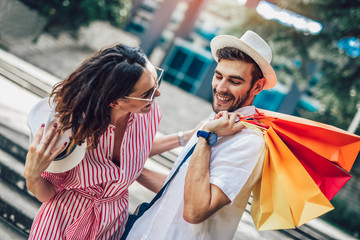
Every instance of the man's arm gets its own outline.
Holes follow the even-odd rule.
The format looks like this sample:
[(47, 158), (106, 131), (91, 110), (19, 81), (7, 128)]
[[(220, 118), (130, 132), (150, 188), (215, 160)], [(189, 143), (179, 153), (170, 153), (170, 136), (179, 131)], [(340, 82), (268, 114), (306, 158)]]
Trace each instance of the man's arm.
[[(184, 196), (184, 209), (183, 216), (186, 221), (194, 224), (203, 222), (205, 220), (218, 210), (230, 202), (230, 200), (219, 187), (210, 183), (210, 172), (209, 168), (210, 166), (211, 146), (209, 146), (204, 138), (199, 138), (193, 154), (190, 161), (185, 181)], [(218, 114), (217, 119), (208, 123), (204, 126), (203, 130), (210, 132), (216, 132), (218, 136), (224, 136), (233, 134), (241, 130), (244, 126), (240, 122), (235, 124), (236, 114), (229, 114), (226, 112), (222, 112)]]
[(215, 212), (230, 202), (229, 198), (216, 185), (210, 184), (210, 178), (209, 163), (211, 152), (211, 147), (209, 146), (204, 138), (199, 138), (198, 142), (191, 159), (188, 170), (185, 182), (184, 197), (184, 208), (183, 217), (187, 222), (195, 224), (203, 222), (205, 220)]

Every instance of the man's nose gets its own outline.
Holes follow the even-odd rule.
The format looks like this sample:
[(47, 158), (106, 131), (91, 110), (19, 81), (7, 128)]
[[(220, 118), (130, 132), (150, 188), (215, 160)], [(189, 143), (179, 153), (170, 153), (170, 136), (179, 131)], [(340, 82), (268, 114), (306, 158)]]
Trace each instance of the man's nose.
[(225, 91), (227, 88), (227, 84), (226, 79), (222, 78), (224, 79), (219, 80), (216, 86), (216, 90), (219, 92), (220, 91)]

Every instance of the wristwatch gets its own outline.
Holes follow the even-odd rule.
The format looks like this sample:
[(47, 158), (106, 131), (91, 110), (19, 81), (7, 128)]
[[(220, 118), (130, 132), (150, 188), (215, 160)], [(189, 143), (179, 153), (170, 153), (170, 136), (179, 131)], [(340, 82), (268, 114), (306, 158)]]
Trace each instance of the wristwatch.
[(208, 132), (201, 130), (200, 129), (197, 133), (198, 138), (199, 137), (202, 137), (206, 139), (207, 143), (211, 146), (215, 145), (217, 141), (218, 138), (215, 132)]

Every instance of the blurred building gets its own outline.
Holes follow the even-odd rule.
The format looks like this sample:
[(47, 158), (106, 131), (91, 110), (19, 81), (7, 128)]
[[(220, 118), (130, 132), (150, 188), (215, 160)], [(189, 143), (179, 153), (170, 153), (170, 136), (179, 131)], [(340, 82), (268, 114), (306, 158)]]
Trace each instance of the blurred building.
[[(141, 39), (141, 46), (147, 54), (151, 56), (155, 55), (155, 58), (150, 57), (153, 63), (159, 65), (165, 69), (164, 80), (186, 91), (211, 102), (212, 96), (211, 81), (216, 64), (211, 55), (209, 47), (210, 40), (224, 29), (228, 27), (231, 21), (231, 17), (208, 8), (209, 3), (215, 3), (220, 1), (212, 0), (187, 0), (183, 1), (177, 0), (167, 1), (145, 0), (134, 0), (133, 18), (126, 27), (127, 31), (137, 36)], [(295, 114), (295, 109), (299, 107), (311, 111), (316, 111), (317, 107), (312, 102), (310, 98), (304, 94), (294, 85), (289, 89), (280, 83), (274, 89), (262, 91), (255, 99), (254, 105), (260, 108), (291, 114)], [(248, 0), (243, 2), (243, 7), (255, 8), (260, 4), (273, 1)], [(235, 4), (242, 1), (229, 0), (220, 2), (223, 3)]]

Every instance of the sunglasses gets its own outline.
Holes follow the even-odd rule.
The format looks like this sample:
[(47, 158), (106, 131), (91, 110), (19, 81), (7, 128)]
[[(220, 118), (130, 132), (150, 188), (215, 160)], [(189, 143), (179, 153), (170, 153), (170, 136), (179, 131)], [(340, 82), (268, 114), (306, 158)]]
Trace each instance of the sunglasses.
[(149, 98), (141, 98), (126, 96), (124, 98), (137, 100), (146, 101), (150, 102), (154, 100), (155, 96), (155, 93), (159, 88), (161, 84), (163, 74), (164, 70), (164, 69), (156, 67), (155, 68), (155, 69), (157, 73), (157, 78), (156, 83), (154, 87), (154, 89), (152, 93)]

